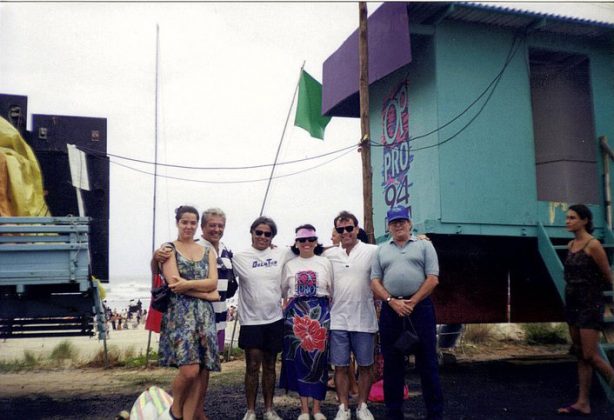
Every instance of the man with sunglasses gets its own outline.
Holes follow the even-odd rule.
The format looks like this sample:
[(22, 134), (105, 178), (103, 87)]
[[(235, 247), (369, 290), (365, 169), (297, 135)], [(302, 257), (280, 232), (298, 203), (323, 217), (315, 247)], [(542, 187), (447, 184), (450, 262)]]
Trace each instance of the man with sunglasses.
[[(443, 396), (440, 384), (436, 347), (436, 324), (434, 308), (430, 295), (438, 284), (439, 269), (437, 254), (431, 242), (426, 240), (419, 240), (411, 233), (412, 225), (407, 207), (393, 207), (387, 213), (388, 227), (392, 239), (380, 245), (372, 268), (372, 288), (376, 297), (384, 301), (380, 316), (380, 336), (384, 361), (384, 393), (388, 420), (403, 419), (404, 366), (404, 354), (394, 348), (394, 344), (406, 328), (410, 329), (420, 338), (415, 351), (416, 367), (421, 377), (422, 391), (427, 411), (427, 419), (441, 419), (443, 415)], [(406, 318), (411, 322), (404, 322)]]
[(239, 347), (244, 349), (246, 361), (245, 388), (247, 404), (247, 410), (242, 420), (256, 420), (255, 411), (260, 372), (262, 367), (262, 388), (265, 409), (264, 420), (282, 420), (273, 409), (273, 399), (276, 376), (275, 365), (277, 354), (283, 349), (283, 314), (281, 304), (281, 275), (284, 264), (294, 256), (289, 247), (271, 247), (272, 239), (276, 236), (277, 227), (274, 221), (268, 217), (260, 216), (252, 223), (250, 230), (252, 245), (246, 250), (234, 254), (233, 267), (238, 276), (239, 282), (238, 314), (241, 327), (239, 335)]
[(360, 420), (369, 420), (374, 419), (366, 404), (371, 384), (371, 374), (374, 357), (375, 336), (378, 329), (373, 297), (370, 285), (370, 272), (373, 259), (377, 250), (377, 245), (364, 243), (358, 240), (358, 219), (351, 213), (342, 210), (334, 219), (335, 230), (340, 235), (341, 247), (331, 247), (322, 254), (332, 262), (334, 275), (330, 333), (330, 363), (335, 366), (335, 382), (340, 405), (335, 420), (351, 419), (351, 413), (349, 409), (349, 374), (350, 356), (353, 352), (359, 372), (356, 418)]

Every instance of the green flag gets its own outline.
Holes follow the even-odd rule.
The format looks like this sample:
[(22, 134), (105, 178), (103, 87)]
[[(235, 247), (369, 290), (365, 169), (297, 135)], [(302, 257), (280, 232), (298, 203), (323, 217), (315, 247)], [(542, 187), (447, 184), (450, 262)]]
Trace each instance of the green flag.
[(316, 138), (323, 139), (324, 135), (324, 129), (332, 117), (321, 116), (322, 96), (322, 88), (321, 84), (306, 72), (302, 70), (299, 86), (298, 100), (294, 125), (302, 128), (308, 131), (312, 137)]

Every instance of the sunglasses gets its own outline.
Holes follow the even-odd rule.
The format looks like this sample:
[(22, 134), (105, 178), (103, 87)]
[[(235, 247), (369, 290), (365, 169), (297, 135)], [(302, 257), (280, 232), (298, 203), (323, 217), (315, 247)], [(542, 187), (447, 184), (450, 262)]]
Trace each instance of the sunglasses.
[(270, 238), (272, 236), (272, 232), (267, 232), (259, 230), (255, 230), (254, 232), (256, 236), (263, 236), (267, 238)]
[(309, 237), (307, 238), (299, 238), (295, 240), (299, 242), (299, 243), (312, 242), (313, 242), (317, 241), (317, 237)]
[(353, 231), (355, 227), (353, 226), (347, 226), (343, 227), (336, 227), (335, 229), (337, 233), (341, 234), (345, 232), (349, 233)]

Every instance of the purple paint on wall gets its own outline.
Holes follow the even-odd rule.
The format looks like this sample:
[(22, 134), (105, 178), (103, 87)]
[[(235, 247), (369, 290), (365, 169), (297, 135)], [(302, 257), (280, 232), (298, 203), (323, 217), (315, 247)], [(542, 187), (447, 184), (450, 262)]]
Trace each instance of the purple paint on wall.
[[(406, 3), (385, 3), (368, 18), (369, 75), (369, 84), (379, 80), (403, 66), (411, 62), (411, 56), (409, 26)], [(359, 117), (359, 100), (358, 96), (359, 82), (358, 37), (358, 29), (323, 63), (323, 86), (322, 109), (323, 115), (353, 117)]]

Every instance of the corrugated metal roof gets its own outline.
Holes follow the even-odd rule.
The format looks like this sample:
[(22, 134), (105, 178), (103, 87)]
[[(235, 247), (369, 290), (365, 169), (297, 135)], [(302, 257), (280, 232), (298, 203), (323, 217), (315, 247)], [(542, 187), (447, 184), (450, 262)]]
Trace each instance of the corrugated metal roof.
[[(587, 25), (607, 27), (614, 29), (614, 23), (603, 20), (601, 21), (576, 17), (574, 16), (547, 12), (533, 11), (516, 7), (494, 3), (485, 4), (478, 2), (461, 2), (461, 4), (473, 7), (496, 10), (503, 12), (514, 13), (543, 18), (547, 18), (569, 23), (575, 23), (583, 25)], [(552, 2), (551, 5), (556, 7), (556, 3)], [(526, 3), (530, 5), (532, 3)]]
[(444, 19), (484, 24), (508, 28), (523, 28), (540, 22), (544, 25), (535, 27), (536, 31), (600, 39), (612, 40), (614, 36), (614, 23), (572, 17), (540, 12), (523, 10), (515, 8), (493, 4), (481, 4), (470, 2), (449, 3), (437, 2), (409, 2), (408, 6), (409, 18), (410, 23), (432, 24)]

